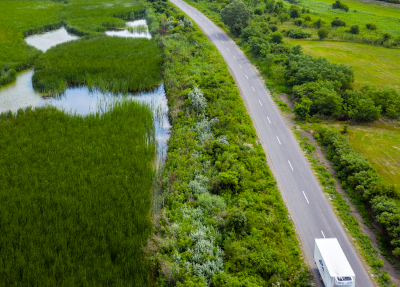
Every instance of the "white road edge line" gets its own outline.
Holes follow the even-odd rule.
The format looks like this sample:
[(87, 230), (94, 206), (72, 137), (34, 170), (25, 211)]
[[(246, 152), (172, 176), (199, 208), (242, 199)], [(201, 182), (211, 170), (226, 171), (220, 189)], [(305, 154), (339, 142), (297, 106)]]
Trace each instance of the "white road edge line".
[(249, 78), (247, 77), (249, 76), (245, 75), (247, 79)]
[(288, 162), (293, 172), (293, 168), (289, 160), (288, 161)]
[(325, 238), (325, 236), (322, 230), (321, 231), (321, 232), (324, 238)]
[(269, 122), (270, 124), (271, 122), (269, 118), (268, 116), (267, 118)]
[(262, 107), (262, 104), (260, 100), (259, 101), (259, 102)]
[(280, 145), (281, 145), (281, 143), (277, 135), (277, 139)]
[(302, 191), (305, 198), (308, 204), (309, 204), (309, 202), (306, 196), (304, 191)]

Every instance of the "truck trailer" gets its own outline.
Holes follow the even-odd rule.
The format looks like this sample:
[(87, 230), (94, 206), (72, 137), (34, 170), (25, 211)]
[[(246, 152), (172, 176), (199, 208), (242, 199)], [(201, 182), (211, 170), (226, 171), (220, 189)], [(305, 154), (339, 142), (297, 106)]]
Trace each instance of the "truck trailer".
[(314, 258), (315, 262), (319, 271), (321, 280), (326, 287), (355, 287), (355, 274), (352, 269), (337, 239), (335, 238), (315, 238)]

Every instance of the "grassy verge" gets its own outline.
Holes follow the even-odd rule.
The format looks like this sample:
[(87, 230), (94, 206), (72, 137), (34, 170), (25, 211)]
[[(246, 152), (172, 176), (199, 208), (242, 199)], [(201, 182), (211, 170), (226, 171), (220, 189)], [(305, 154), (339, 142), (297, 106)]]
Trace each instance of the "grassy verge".
[(266, 163), (265, 155), (234, 81), (218, 51), (196, 25), (180, 25), (180, 21), (187, 23), (182, 12), (170, 3), (160, 1), (151, 4), (160, 24), (160, 39), (165, 50), (164, 76), (172, 123), (172, 132), (169, 142), (163, 182), (165, 205), (156, 228), (157, 232), (149, 249), (154, 261), (157, 283), (161, 286), (210, 286), (266, 286), (270, 285), (291, 286), (307, 286), (311, 276), (304, 264), (296, 236), (286, 208)]
[(304, 52), (310, 55), (318, 57), (325, 57), (330, 61), (334, 63), (350, 65), (354, 69), (355, 79), (354, 85), (356, 89), (360, 89), (363, 85), (375, 85), (381, 87), (391, 87), (400, 90), (400, 85), (398, 81), (400, 77), (400, 67), (399, 63), (400, 55), (400, 50), (396, 49), (388, 49), (383, 47), (367, 46), (364, 44), (345, 42), (310, 40), (302, 40), (288, 39), (289, 42), (295, 45), (300, 44), (303, 48)]
[(75, 41), (62, 44), (52, 48), (40, 57), (35, 64), (35, 73), (32, 79), (34, 88), (42, 92), (56, 94), (61, 92), (65, 89), (67, 85), (86, 85), (90, 87), (98, 87), (103, 90), (108, 90), (116, 93), (140, 90), (153, 88), (161, 82), (161, 69), (163, 57), (161, 49), (156, 41), (145, 39), (136, 39), (104, 36), (87, 36)]
[(149, 107), (133, 102), (117, 103), (110, 111), (101, 115), (71, 116), (54, 108), (43, 108), (20, 110), (17, 115), (5, 114), (0, 115), (0, 147), (2, 151), (0, 159), (0, 196), (2, 204), (0, 222), (2, 233), (0, 241), (0, 285), (9, 286), (147, 286), (149, 278), (149, 269), (142, 248), (152, 230), (150, 210), (152, 181), (154, 174), (152, 164), (155, 154), (153, 117)]

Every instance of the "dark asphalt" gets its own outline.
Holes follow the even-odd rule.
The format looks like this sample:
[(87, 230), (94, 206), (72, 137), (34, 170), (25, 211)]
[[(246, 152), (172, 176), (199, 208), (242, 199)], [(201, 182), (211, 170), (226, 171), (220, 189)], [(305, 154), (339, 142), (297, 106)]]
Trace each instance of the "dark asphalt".
[(290, 213), (297, 228), (309, 260), (312, 264), (312, 268), (316, 271), (316, 266), (313, 259), (314, 245), (314, 238), (336, 237), (340, 244), (356, 275), (356, 287), (368, 287), (373, 286), (362, 264), (318, 183), (313, 173), (299, 147), (283, 120), (272, 99), (270, 93), (261, 81), (240, 49), (231, 39), (210, 20), (193, 7), (180, 0), (171, 1), (186, 13), (204, 32), (217, 48), (229, 67), (244, 98), (266, 152), (269, 156), (278, 181), (286, 199)]

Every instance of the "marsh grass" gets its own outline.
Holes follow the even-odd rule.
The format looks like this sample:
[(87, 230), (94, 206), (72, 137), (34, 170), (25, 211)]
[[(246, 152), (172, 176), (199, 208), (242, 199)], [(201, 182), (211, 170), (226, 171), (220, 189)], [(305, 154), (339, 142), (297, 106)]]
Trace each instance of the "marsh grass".
[(134, 27), (129, 27), (126, 29), (132, 33), (147, 33), (148, 29), (146, 25), (138, 25)]
[(65, 90), (67, 85), (86, 85), (92, 88), (97, 87), (104, 91), (108, 90), (116, 93), (149, 89), (153, 88), (161, 82), (161, 67), (163, 58), (162, 51), (157, 42), (153, 40), (143, 39), (134, 39), (115, 37), (102, 36), (87, 36), (75, 41), (62, 44), (55, 47), (49, 50), (38, 59), (35, 66), (35, 73), (32, 79), (34, 88), (44, 93), (57, 94)]
[(122, 0), (110, 3), (110, 1), (104, 0), (93, 0), (89, 2), (82, 0), (69, 0), (67, 5), (58, 1), (35, 1), (15, 0), (13, 1), (0, 1), (1, 20), (0, 25), (0, 73), (6, 67), (19, 71), (32, 66), (35, 60), (41, 53), (41, 52), (26, 44), (23, 38), (30, 35), (56, 29), (63, 26), (71, 33), (79, 36), (103, 32), (110, 28), (122, 28), (126, 26), (125, 21), (144, 17), (145, 10), (140, 1)]
[(0, 196), (1, 200), (0, 219), (1, 232), (0, 243), (0, 286), (148, 286), (149, 268), (142, 250), (152, 229), (150, 212), (152, 182), (155, 174), (152, 165), (155, 155), (154, 123), (150, 106), (131, 101), (115, 103), (110, 111), (102, 114), (93, 114), (85, 117), (69, 115), (53, 107), (19, 110), (17, 114), (3, 113), (0, 117)]

